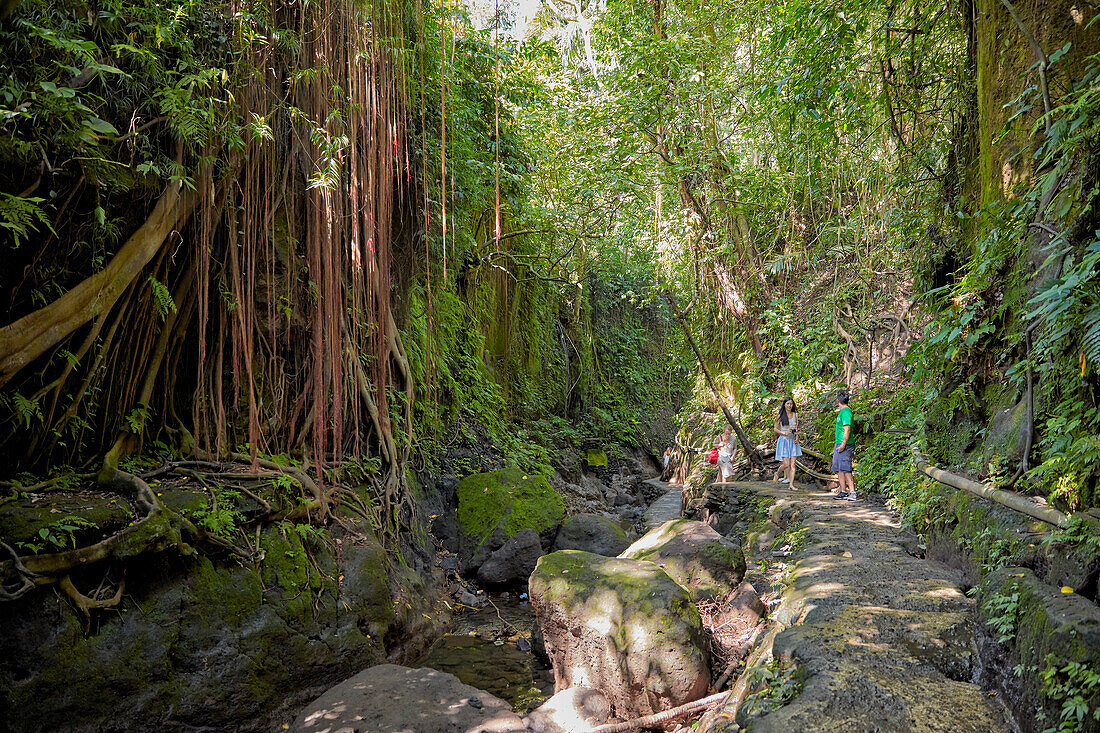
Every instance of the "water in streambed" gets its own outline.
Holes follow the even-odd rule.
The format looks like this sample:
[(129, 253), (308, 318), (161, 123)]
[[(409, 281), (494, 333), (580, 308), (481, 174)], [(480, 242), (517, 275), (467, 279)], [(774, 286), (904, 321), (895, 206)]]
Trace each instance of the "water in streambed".
[(489, 597), (490, 602), (484, 608), (474, 609), (463, 606), (455, 616), (455, 633), (442, 636), (413, 667), (426, 667), (453, 674), (466, 684), (488, 692), (510, 703), (515, 711), (522, 714), (535, 707), (554, 693), (552, 670), (532, 652), (532, 632), (535, 627), (534, 613), (529, 603), (512, 593)]

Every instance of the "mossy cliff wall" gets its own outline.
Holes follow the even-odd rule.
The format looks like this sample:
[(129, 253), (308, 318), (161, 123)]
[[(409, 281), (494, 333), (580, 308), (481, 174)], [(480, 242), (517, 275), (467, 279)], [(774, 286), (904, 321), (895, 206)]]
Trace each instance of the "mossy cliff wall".
[(510, 275), (469, 262), (456, 279), (432, 288), (413, 287), (403, 296), (404, 336), (418, 385), (418, 434), (468, 434), (483, 428), (498, 445), (524, 431), (536, 442), (547, 446), (551, 434), (579, 446), (610, 443), (661, 445), (673, 434), (672, 421), (688, 381), (677, 344), (679, 336), (663, 309), (636, 296), (649, 286), (609, 275), (588, 279), (583, 291), (567, 284), (545, 281), (523, 266)]
[[(1018, 106), (1012, 103), (1031, 85), (1039, 86), (1037, 68), (1038, 56), (1021, 29), (1001, 0), (978, 0), (975, 22), (979, 159), (981, 194), (979, 203), (983, 206), (1020, 194), (1020, 187), (1031, 184), (1035, 169), (1032, 154), (1042, 139), (1042, 125), (1037, 136), (1031, 133), (1044, 111), (1043, 102), (1033, 95), (1029, 111), (1017, 116)], [(1023, 26), (1049, 58), (1069, 43), (1071, 49), (1054, 64), (1046, 74), (1053, 108), (1059, 104), (1069, 84), (1080, 78), (1087, 57), (1100, 51), (1100, 33), (1096, 24), (1086, 27), (1097, 11), (1087, 4), (1072, 0), (1015, 0), (1012, 4)]]
[[(431, 575), (413, 555), (413, 568), (394, 562), (379, 545), (349, 536), (303, 533), (286, 524), (268, 528), (259, 537), (263, 560), (253, 564), (204, 557), (154, 556), (144, 558), (124, 569), (127, 593), (117, 608), (94, 612), (89, 625), (53, 587), (40, 589), (19, 601), (0, 605), (0, 725), (0, 729), (18, 731), (212, 730), (267, 731), (275, 729), (302, 705), (339, 680), (402, 652), (396, 642), (410, 638), (430, 639), (444, 618), (432, 605), (433, 594), (418, 574)], [(73, 582), (88, 593), (103, 577), (102, 567)]]

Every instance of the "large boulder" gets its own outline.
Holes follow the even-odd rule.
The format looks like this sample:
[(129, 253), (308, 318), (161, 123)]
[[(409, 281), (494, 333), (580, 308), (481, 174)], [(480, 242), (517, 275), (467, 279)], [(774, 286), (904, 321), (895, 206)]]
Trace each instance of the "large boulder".
[(652, 561), (663, 569), (684, 588), (688, 589), (695, 600), (725, 596), (740, 584), (745, 574), (746, 564), (740, 545), (725, 538), (706, 523), (682, 519), (677, 519), (663, 523), (635, 542), (621, 554), (621, 558)]
[(609, 518), (594, 514), (578, 514), (565, 519), (558, 531), (554, 546), (554, 550), (580, 550), (610, 557), (616, 556), (629, 546), (630, 542), (622, 528)]
[(532, 529), (527, 528), (519, 531), (485, 561), (477, 571), (478, 580), (485, 585), (506, 585), (518, 582), (525, 584), (543, 553), (538, 534)]
[(301, 712), (290, 728), (297, 733), (333, 733), (337, 731), (358, 731), (380, 733), (520, 733), (528, 730), (506, 702), (488, 693), (462, 683), (453, 675), (426, 668), (413, 669), (387, 663), (369, 668), (329, 689)]
[(525, 473), (517, 469), (503, 469), (495, 471), (471, 475), (460, 481), (456, 488), (458, 503), (459, 554), (462, 559), (462, 572), (471, 574), (511, 537), (523, 529), (531, 529), (540, 534), (553, 532), (564, 516), (565, 507), (562, 498), (550, 485), (546, 476)]
[(605, 692), (616, 715), (626, 719), (649, 715), (702, 697), (706, 692), (710, 676), (707, 641), (701, 618), (687, 591), (652, 562), (607, 557), (582, 551), (564, 550), (541, 557), (529, 582), (530, 596), (554, 671), (556, 691), (584, 685)]

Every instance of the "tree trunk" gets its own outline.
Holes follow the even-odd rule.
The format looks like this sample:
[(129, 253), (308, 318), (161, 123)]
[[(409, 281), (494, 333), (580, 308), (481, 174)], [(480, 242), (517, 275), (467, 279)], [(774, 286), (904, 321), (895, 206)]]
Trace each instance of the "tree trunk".
[(674, 314), (681, 325), (685, 335), (698, 359), (700, 366), (717, 402), (737, 436), (752, 464), (759, 467), (763, 467), (763, 460), (750, 441), (740, 425), (721, 397), (716, 384), (705, 363), (703, 356), (692, 335), (683, 314), (680, 310), (672, 294), (667, 292), (665, 296)]
[(12, 379), (18, 372), (83, 325), (111, 309), (128, 286), (133, 282), (178, 225), (190, 215), (198, 203), (198, 194), (190, 189), (181, 193), (181, 183), (177, 181), (170, 184), (161, 196), (149, 217), (127, 241), (104, 269), (83, 281), (52, 303), (0, 329), (0, 388)]

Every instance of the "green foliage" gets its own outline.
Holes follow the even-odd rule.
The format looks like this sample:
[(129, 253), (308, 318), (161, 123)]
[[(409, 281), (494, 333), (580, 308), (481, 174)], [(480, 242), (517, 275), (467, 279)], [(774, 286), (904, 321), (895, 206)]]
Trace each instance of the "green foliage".
[(39, 529), (37, 535), (37, 540), (28, 542), (16, 542), (17, 545), (33, 553), (38, 553), (47, 547), (54, 552), (76, 548), (75, 533), (83, 529), (97, 529), (96, 524), (82, 517), (74, 515), (67, 515)]
[(1019, 593), (1006, 594), (996, 593), (988, 598), (984, 604), (985, 622), (997, 635), (997, 641), (1004, 643), (1015, 637), (1018, 620), (1019, 605), (1020, 598)]
[(169, 314), (175, 314), (177, 311), (177, 307), (168, 288), (150, 274), (148, 281), (153, 296), (153, 300), (156, 311), (161, 320), (166, 320)]
[(1074, 660), (1063, 665), (1055, 654), (1049, 654), (1045, 660), (1045, 668), (1041, 671), (1042, 683), (1042, 694), (1048, 699), (1061, 703), (1060, 717), (1057, 724), (1044, 730), (1044, 733), (1074, 733), (1091, 729), (1100, 718), (1100, 673), (1088, 666)]
[(14, 247), (19, 247), (22, 241), (27, 239), (31, 233), (37, 231), (37, 226), (42, 225), (52, 232), (53, 230), (48, 217), (41, 207), (45, 199), (38, 197), (31, 197), (23, 198), (0, 192), (0, 228), (8, 230), (11, 234)]
[(216, 482), (206, 482), (205, 486), (210, 496), (211, 501), (207, 506), (200, 509), (190, 510), (185, 510), (183, 514), (214, 535), (229, 539), (239, 531), (243, 517), (237, 506), (237, 501), (242, 496), (239, 491)]
[(1061, 548), (1055, 551), (1064, 552), (1066, 546), (1080, 548), (1090, 553), (1100, 553), (1100, 525), (1097, 521), (1078, 515), (1071, 515), (1065, 523), (1048, 533), (1043, 539), (1042, 544), (1049, 552), (1055, 548)]
[(901, 511), (903, 527), (910, 528), (918, 532), (924, 532), (929, 528), (943, 525), (949, 517), (949, 503), (947, 495), (941, 486), (931, 479), (923, 477), (917, 480), (902, 483), (889, 501), (889, 505)]
[(151, 416), (151, 412), (149, 406), (143, 403), (139, 403), (125, 416), (124, 420), (127, 427), (130, 432), (135, 435), (139, 435), (143, 433), (145, 427)]
[(765, 665), (761, 665), (753, 668), (752, 672), (754, 683), (762, 687), (761, 695), (776, 706), (781, 706), (791, 701), (800, 694), (805, 684), (806, 674), (796, 665), (781, 658), (773, 658)]

